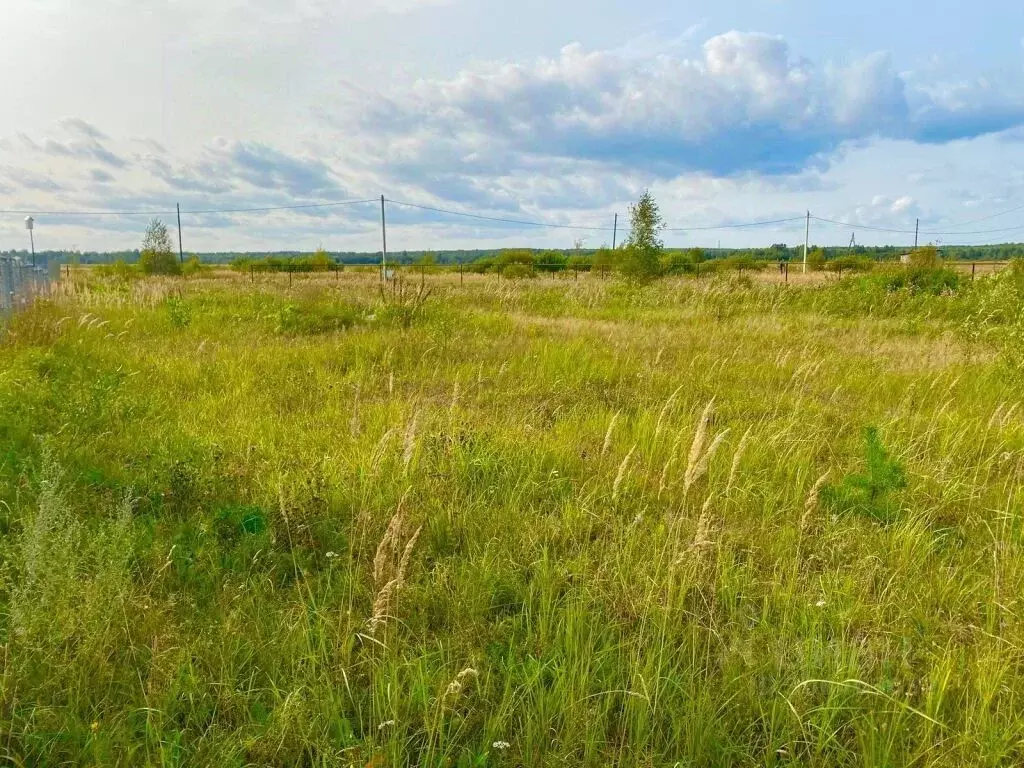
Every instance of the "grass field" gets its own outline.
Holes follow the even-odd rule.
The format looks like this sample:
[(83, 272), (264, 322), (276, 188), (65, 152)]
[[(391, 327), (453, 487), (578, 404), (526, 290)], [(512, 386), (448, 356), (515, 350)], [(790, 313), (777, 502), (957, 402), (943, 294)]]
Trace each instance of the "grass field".
[(1024, 433), (1020, 269), (934, 291), (886, 285), (876, 275), (787, 288), (736, 277), (665, 281), (637, 290), (610, 279), (500, 281), (493, 277), (427, 275), (432, 292), (421, 310), (380, 293), (373, 273), (332, 277), (232, 276), (118, 282), (85, 275), (66, 282), (55, 299), (13, 318), (0, 345), (0, 762), (16, 765), (361, 766), (1012, 766), (1024, 763), (1024, 490)]

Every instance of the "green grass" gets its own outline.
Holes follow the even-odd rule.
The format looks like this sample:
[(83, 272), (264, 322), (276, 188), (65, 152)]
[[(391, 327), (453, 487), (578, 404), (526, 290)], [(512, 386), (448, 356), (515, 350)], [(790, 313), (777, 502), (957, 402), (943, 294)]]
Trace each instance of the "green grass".
[(1024, 612), (1022, 379), (1015, 344), (1022, 337), (1012, 277), (923, 291), (876, 273), (821, 287), (787, 288), (734, 277), (664, 282), (636, 291), (607, 279), (503, 281), (495, 277), (428, 276), (434, 292), (414, 319), (379, 293), (372, 275), (347, 273), (339, 278), (250, 276), (120, 281), (92, 276), (10, 322), (0, 350), (0, 761), (14, 765), (547, 766), (1015, 766), (1024, 761)]

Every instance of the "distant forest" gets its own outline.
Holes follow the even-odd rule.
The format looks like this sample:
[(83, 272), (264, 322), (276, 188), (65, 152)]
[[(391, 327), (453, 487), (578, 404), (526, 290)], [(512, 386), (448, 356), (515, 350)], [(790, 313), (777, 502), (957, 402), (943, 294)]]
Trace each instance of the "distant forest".
[[(470, 264), (478, 260), (494, 258), (509, 250), (530, 251), (540, 263), (546, 253), (560, 261), (570, 257), (593, 257), (598, 249), (479, 249), (475, 250), (403, 251), (389, 252), (388, 259), (391, 263), (414, 264), (427, 257), (437, 264)], [(1024, 257), (1024, 243), (968, 246), (942, 246), (938, 249), (944, 259), (963, 261), (999, 261)], [(55, 261), (60, 263), (101, 264), (119, 262), (136, 263), (140, 253), (136, 250), (101, 252), (38, 251), (37, 259)], [(743, 256), (772, 261), (800, 261), (803, 257), (803, 246), (789, 246), (778, 244), (767, 248), (741, 249), (701, 249), (706, 259)], [(309, 259), (314, 253), (298, 251), (274, 251), (270, 252), (237, 252), (187, 253), (186, 258), (196, 255), (205, 264), (227, 264), (243, 261)], [(912, 249), (906, 247), (886, 246), (823, 247), (812, 246), (813, 250), (821, 250), (827, 260), (847, 256), (862, 256), (880, 261), (893, 260)], [(326, 251), (323, 255), (337, 263), (354, 265), (379, 263), (381, 252), (338, 252)], [(30, 260), (30, 253), (24, 249), (4, 253)], [(694, 250), (667, 248), (666, 254)]]

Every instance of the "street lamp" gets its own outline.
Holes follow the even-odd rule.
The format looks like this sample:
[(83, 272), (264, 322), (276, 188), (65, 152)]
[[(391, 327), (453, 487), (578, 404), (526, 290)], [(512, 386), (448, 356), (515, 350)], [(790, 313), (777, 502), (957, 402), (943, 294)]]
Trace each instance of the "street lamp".
[(31, 215), (25, 218), (25, 228), (29, 231), (30, 237), (32, 261), (33, 272), (36, 267), (36, 263), (34, 247), (34, 219)]

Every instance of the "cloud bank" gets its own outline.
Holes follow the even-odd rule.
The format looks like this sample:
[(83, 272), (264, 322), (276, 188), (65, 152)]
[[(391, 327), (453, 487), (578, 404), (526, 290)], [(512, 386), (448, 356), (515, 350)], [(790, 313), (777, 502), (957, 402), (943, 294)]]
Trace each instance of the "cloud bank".
[(521, 63), (484, 64), (446, 80), (423, 80), (399, 97), (379, 97), (353, 109), (359, 131), (382, 138), (379, 146), (397, 155), (401, 163), (427, 168), (461, 166), (474, 173), (486, 172), (489, 164), (500, 172), (529, 159), (558, 158), (597, 162), (611, 167), (633, 168), (663, 179), (693, 172), (727, 175), (744, 173), (789, 174), (826, 162), (843, 144), (883, 137), (938, 144), (1003, 131), (1024, 124), (1024, 92), (998, 88), (987, 81), (921, 84), (894, 71), (890, 56), (878, 52), (844, 66), (818, 65), (794, 56), (784, 39), (763, 34), (732, 31), (706, 40), (699, 57), (639, 56), (607, 51), (588, 51), (576, 44), (565, 47), (557, 58)]

